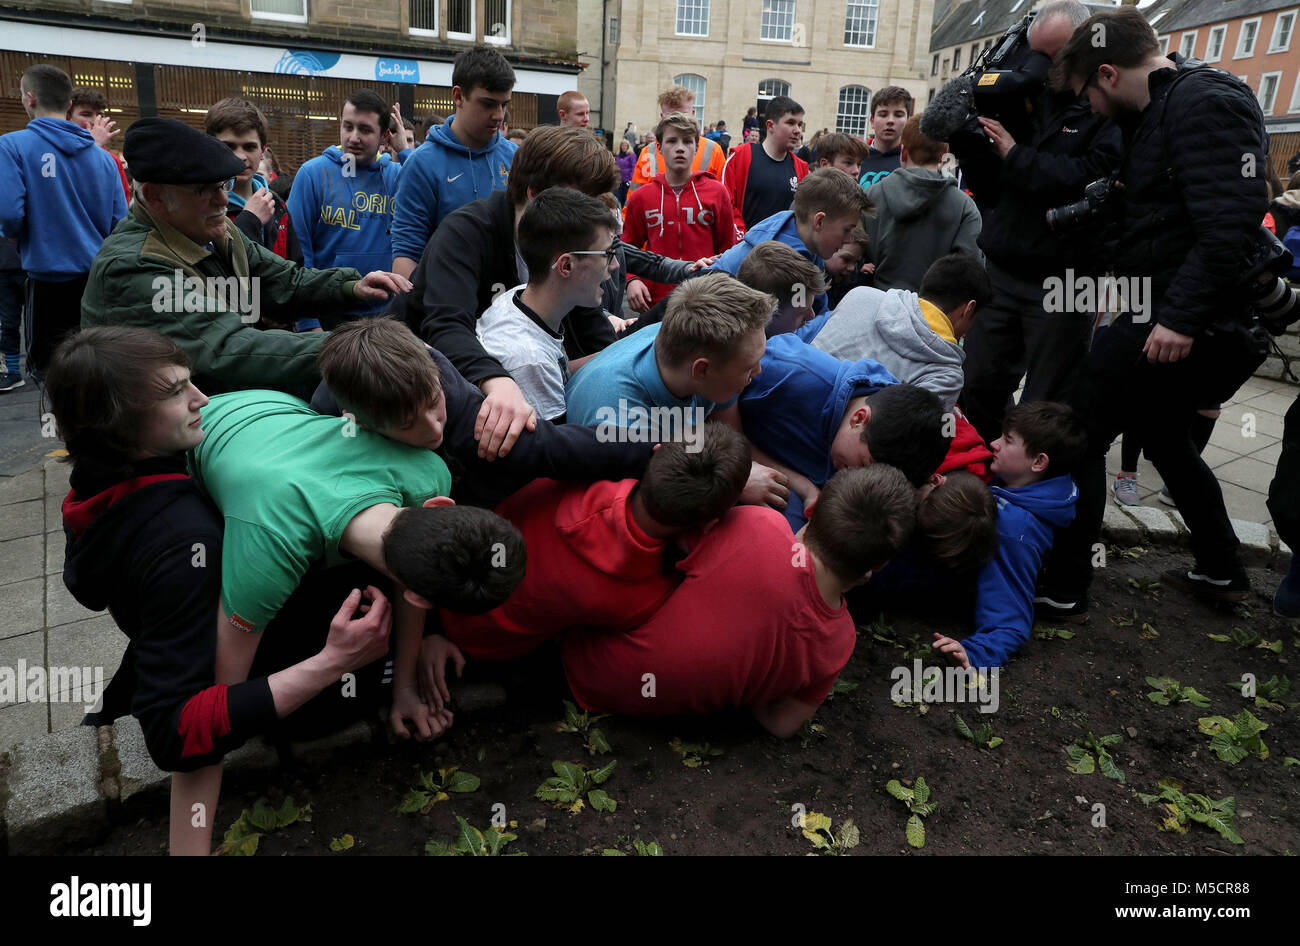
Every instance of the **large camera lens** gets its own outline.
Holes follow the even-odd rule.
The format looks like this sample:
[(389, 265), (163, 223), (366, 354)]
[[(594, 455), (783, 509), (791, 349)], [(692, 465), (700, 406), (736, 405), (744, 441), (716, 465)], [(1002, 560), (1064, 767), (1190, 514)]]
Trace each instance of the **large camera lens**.
[(1290, 287), (1286, 281), (1276, 277), (1271, 283), (1265, 283), (1257, 288), (1251, 295), (1251, 302), (1260, 320), (1271, 333), (1277, 335), (1282, 334), (1291, 323), (1300, 317), (1300, 293)]
[(1089, 200), (1085, 199), (1062, 207), (1049, 209), (1046, 213), (1046, 222), (1050, 229), (1056, 232), (1060, 232), (1074, 228), (1087, 219), (1091, 212), (1091, 205)]

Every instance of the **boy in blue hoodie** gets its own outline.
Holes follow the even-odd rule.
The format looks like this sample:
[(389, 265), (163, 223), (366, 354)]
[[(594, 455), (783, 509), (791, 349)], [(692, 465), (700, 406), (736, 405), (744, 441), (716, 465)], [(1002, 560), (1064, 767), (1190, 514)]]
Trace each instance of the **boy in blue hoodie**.
[[(405, 130), (394, 119), (387, 103), (369, 88), (354, 91), (344, 105), (340, 120), (340, 145), (327, 148), (322, 155), (304, 163), (295, 177), (288, 204), (290, 215), (295, 220), (305, 266), (312, 268), (352, 267), (360, 272), (387, 271), (391, 261), (394, 199), (402, 164), (378, 159), (381, 147), (395, 137), (404, 142)], [(351, 315), (373, 315), (385, 309), (386, 300), (352, 310)]]
[[(822, 486), (840, 469), (882, 462), (898, 467), (915, 487), (926, 483), (944, 459), (952, 439), (939, 398), (927, 390), (901, 383), (881, 365), (873, 360), (842, 361), (786, 333), (769, 338), (759, 374), (741, 394), (738, 403), (717, 418), (740, 428), (751, 442), (755, 461), (786, 475), (791, 493), (784, 512), (795, 531), (806, 522), (805, 508), (815, 502)], [(846, 175), (833, 171), (856, 186)]]
[(392, 228), (392, 271), (409, 278), (415, 269), (429, 239), (443, 218), (462, 206), (506, 188), (509, 172), (517, 146), (500, 132), (516, 78), (511, 67), (499, 51), (481, 44), (456, 56), (452, 70), (454, 113), (442, 124), (430, 128), (426, 139), (407, 162), (398, 192)]
[[(821, 268), (825, 259), (833, 255), (848, 241), (862, 214), (871, 206), (862, 190), (854, 180), (836, 169), (827, 167), (814, 171), (800, 182), (795, 193), (793, 211), (782, 211), (754, 224), (745, 234), (744, 239), (721, 255), (709, 269), (736, 275), (746, 256), (759, 244), (772, 239), (787, 244)], [(813, 308), (819, 315), (829, 309), (824, 291), (813, 299)]]
[(59, 338), (80, 326), (80, 305), (91, 264), (104, 240), (128, 210), (117, 167), (110, 153), (97, 146), (89, 131), (66, 119), (72, 98), (72, 84), (66, 73), (51, 65), (34, 65), (24, 72), (21, 82), (22, 105), (31, 119), (27, 127), (0, 137), (0, 236), (17, 237), (23, 267), (29, 278), (25, 316), (29, 370), (39, 379)]
[(966, 669), (1001, 667), (1029, 639), (1034, 617), (1034, 597), (1039, 571), (1055, 537), (1055, 531), (1069, 525), (1074, 517), (1078, 490), (1070, 473), (1085, 448), (1085, 431), (1071, 408), (1063, 404), (1043, 401), (1013, 407), (1003, 421), (1003, 435), (992, 443), (994, 484), (991, 488), (997, 503), (997, 554), (981, 571), (977, 580), (974, 634), (959, 640), (937, 633), (932, 648), (947, 654)]

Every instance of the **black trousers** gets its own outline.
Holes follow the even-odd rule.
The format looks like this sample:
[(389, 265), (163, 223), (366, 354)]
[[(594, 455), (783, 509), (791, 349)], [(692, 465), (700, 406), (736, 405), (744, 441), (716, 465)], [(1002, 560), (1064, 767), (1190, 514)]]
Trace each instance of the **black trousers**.
[(1080, 490), (1074, 523), (1058, 535), (1047, 564), (1043, 590), (1056, 600), (1070, 600), (1085, 592), (1091, 580), (1094, 543), (1099, 541), (1106, 498), (1105, 455), (1116, 436), (1128, 429), (1134, 432), (1177, 503), (1188, 528), (1197, 571), (1213, 578), (1232, 578), (1240, 571), (1239, 542), (1232, 528), (1217, 479), (1201, 457), (1193, 438), (1193, 421), (1198, 406), (1227, 401), (1262, 359), (1243, 350), (1230, 338), (1207, 334), (1197, 338), (1188, 357), (1174, 363), (1151, 364), (1142, 352), (1151, 324), (1134, 326), (1130, 315), (1123, 315), (1096, 338), (1072, 401), (1088, 430), (1087, 456), (1074, 476)]
[(964, 384), (959, 405), (985, 441), (990, 443), (1001, 435), (1002, 421), (1023, 376), (1026, 382), (1020, 401), (1068, 400), (1084, 360), (1094, 316), (1089, 313), (1047, 313), (1042, 306), (1045, 290), (1041, 281), (1023, 280), (991, 262), (986, 265), (993, 287), (993, 301), (980, 309), (965, 339)]
[(66, 335), (79, 330), (81, 322), (81, 302), (89, 275), (81, 275), (66, 282), (51, 282), (27, 279), (27, 302), (24, 314), (28, 369), (43, 375), (55, 347)]
[(1267, 504), (1279, 537), (1296, 553), (1300, 554), (1300, 394), (1285, 415), (1281, 453), (1270, 486)]

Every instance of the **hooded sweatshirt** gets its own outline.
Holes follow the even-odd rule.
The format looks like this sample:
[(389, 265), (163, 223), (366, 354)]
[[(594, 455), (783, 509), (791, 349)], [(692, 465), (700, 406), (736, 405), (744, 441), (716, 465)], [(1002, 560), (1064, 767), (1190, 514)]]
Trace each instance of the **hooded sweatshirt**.
[(910, 383), (934, 392), (943, 401), (945, 410), (952, 408), (962, 390), (964, 350), (954, 340), (951, 324), (940, 309), (909, 291), (897, 289), (885, 292), (869, 287), (859, 287), (848, 293), (811, 341), (814, 346), (838, 358), (852, 360), (869, 358), (883, 365), (903, 383)]
[(0, 236), (17, 237), (24, 270), (36, 281), (65, 282), (87, 274), (102, 243), (128, 210), (116, 163), (109, 153), (96, 145), (89, 132), (65, 119), (42, 117), (30, 121), (26, 128), (0, 137)]
[[(824, 260), (804, 244), (798, 232), (793, 211), (783, 211), (757, 223), (745, 233), (744, 238), (725, 252), (708, 270), (713, 271), (723, 271), (735, 277), (745, 258), (758, 244), (770, 240), (776, 240), (790, 246), (818, 267), (824, 269)], [(814, 310), (819, 314), (826, 312), (828, 308), (827, 296), (823, 292), (814, 298)]]
[[(228, 686), (215, 684), (215, 618), (221, 581), (222, 519), (184, 471), (184, 456), (143, 461), (125, 476), (97, 476), (75, 466), (62, 511), (67, 542), (63, 578), (70, 593), (89, 610), (107, 610), (130, 641), (120, 666), (103, 695), (101, 712), (88, 714), (86, 723), (103, 726), (130, 712), (140, 721), (150, 756), (165, 771), (189, 771), (213, 763), (253, 733), (272, 725), (277, 717), (266, 677)], [(201, 548), (205, 567), (194, 567)]]
[(998, 542), (996, 556), (981, 572), (978, 579), (974, 634), (961, 642), (973, 667), (1001, 667), (1029, 638), (1033, 622), (1033, 603), (1038, 575), (1044, 558), (1055, 538), (1055, 530), (1068, 526), (1074, 518), (1078, 491), (1071, 476), (1061, 475), (1016, 488), (998, 485), (991, 487), (998, 506), (997, 524)]
[(426, 140), (403, 165), (404, 172), (396, 194), (397, 202), (392, 224), (392, 256), (419, 260), (432, 233), (446, 216), (465, 204), (487, 197), (495, 190), (504, 190), (517, 145), (497, 132), (487, 146), (481, 149), (472, 149), (463, 144), (451, 131), (454, 115), (429, 130)]
[(901, 145), (887, 152), (882, 152), (875, 149), (874, 145), (870, 145), (867, 154), (862, 163), (859, 184), (865, 191), (900, 168), (901, 164)]
[[(631, 193), (626, 205), (623, 241), (672, 259), (693, 261), (697, 259), (722, 253), (733, 245), (735, 236), (730, 195), (724, 186), (705, 171), (696, 171), (680, 193), (676, 193), (663, 173), (657, 174), (651, 183)], [(674, 287), (669, 284), (648, 281), (652, 304), (666, 297)]]
[(877, 209), (874, 216), (866, 216), (866, 226), (875, 263), (874, 287), (884, 290), (897, 288), (919, 291), (923, 275), (933, 261), (952, 252), (968, 253), (978, 259), (983, 258), (977, 244), (981, 229), (981, 216), (972, 199), (959, 189), (955, 178), (925, 168), (901, 168), (868, 188), (867, 195)]

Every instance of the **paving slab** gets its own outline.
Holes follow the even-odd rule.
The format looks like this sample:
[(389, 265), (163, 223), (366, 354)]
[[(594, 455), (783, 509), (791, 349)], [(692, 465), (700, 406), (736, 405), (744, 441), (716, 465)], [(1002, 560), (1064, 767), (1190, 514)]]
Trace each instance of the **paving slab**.
[[(45, 668), (45, 634), (39, 630), (30, 633), (4, 639), (0, 644), (0, 667), (11, 672), (17, 677), (26, 677), (33, 668)], [(7, 693), (0, 697), (0, 712), (20, 703), (28, 702), (28, 696), (35, 696), (37, 702), (45, 702), (49, 697), (48, 689), (43, 686), (34, 695), (21, 680), (15, 680), (15, 692), (10, 700)]]
[[(1283, 417), (1248, 403), (1234, 403), (1224, 407), (1218, 422), (1215, 426), (1215, 434), (1221, 430), (1229, 437), (1225, 440), (1225, 445), (1231, 447), (1232, 437), (1242, 440), (1250, 440), (1254, 436), (1264, 436), (1276, 439), (1282, 437)], [(1239, 452), (1252, 452), (1243, 449)]]
[(1281, 448), (1281, 442), (1279, 442), (1265, 447), (1249, 455), (1251, 459), (1255, 459), (1265, 463), (1275, 470), (1280, 458)]
[(44, 590), (45, 582), (42, 577), (23, 581), (0, 585), (0, 639), (21, 635), (44, 627)]
[(1102, 527), (1105, 537), (1120, 544), (1134, 544), (1141, 541), (1143, 537), (1142, 529), (1135, 520), (1129, 516), (1118, 506), (1112, 502), (1108, 502), (1105, 508)]
[(0, 479), (0, 507), (14, 503), (41, 499), (43, 492), (43, 473), (38, 469)]
[(1275, 474), (1276, 463), (1268, 463), (1250, 456), (1246, 456), (1233, 460), (1214, 469), (1215, 476), (1221, 483), (1228, 482), (1256, 492), (1266, 497), (1271, 482)]
[(1154, 543), (1166, 545), (1178, 542), (1182, 533), (1164, 509), (1144, 506), (1126, 507), (1123, 511), (1140, 524), (1150, 541)]
[(1254, 395), (1243, 402), (1248, 410), (1263, 410), (1276, 415), (1283, 416), (1296, 401), (1296, 390), (1292, 389), (1290, 395), (1281, 392), (1271, 391)]
[(45, 529), (44, 522), (43, 501), (37, 499), (29, 501), (12, 503), (0, 508), (0, 541), (43, 533)]
[[(61, 532), (52, 532), (45, 535), (44, 545), (45, 571), (47, 576), (61, 576), (65, 559), (66, 543), (65, 535)], [(54, 579), (61, 581), (61, 577)]]
[(66, 731), (79, 728), (85, 728), (93, 731), (93, 727), (82, 727), (81, 723), (86, 713), (86, 704), (77, 698), (72, 700), (53, 702), (49, 704), (50, 732)]
[(46, 703), (24, 703), (13, 706), (0, 708), (0, 752), (8, 751), (15, 745), (48, 733), (48, 709)]
[(1267, 557), (1271, 557), (1272, 550), (1270, 530), (1265, 526), (1259, 523), (1232, 518), (1231, 523), (1244, 551), (1249, 550), (1257, 554), (1262, 553)]
[(148, 753), (142, 730), (137, 720), (132, 717), (125, 717), (114, 723), (114, 743), (120, 765), (118, 780), (120, 801), (125, 802), (134, 796), (143, 792), (154, 792), (167, 789), (170, 783), (170, 775), (157, 767)]
[(60, 578), (54, 578), (46, 583), (46, 626), (53, 628), (62, 625), (84, 620), (104, 612), (94, 612), (84, 607), (74, 598)]
[(0, 584), (7, 584), (17, 581), (40, 577), (44, 574), (43, 567), (45, 563), (44, 535), (33, 535), (0, 542)]
[[(96, 673), (101, 674), (104, 686), (116, 671), (126, 648), (127, 640), (109, 615), (102, 614), (90, 619), (48, 629), (47, 658), (51, 667), (70, 668), (82, 668), (84, 677), (86, 668), (91, 671), (92, 679)], [(88, 703), (93, 702), (94, 694), (83, 691), (79, 698)], [(60, 691), (59, 696), (68, 697), (69, 693)]]
[(98, 791), (99, 753), (96, 731), (92, 726), (74, 730), (48, 734), (23, 742), (12, 749), (7, 788), (10, 795), (5, 812), (10, 854), (40, 853), (57, 848), (64, 850), (100, 830), (106, 822), (105, 804)]

